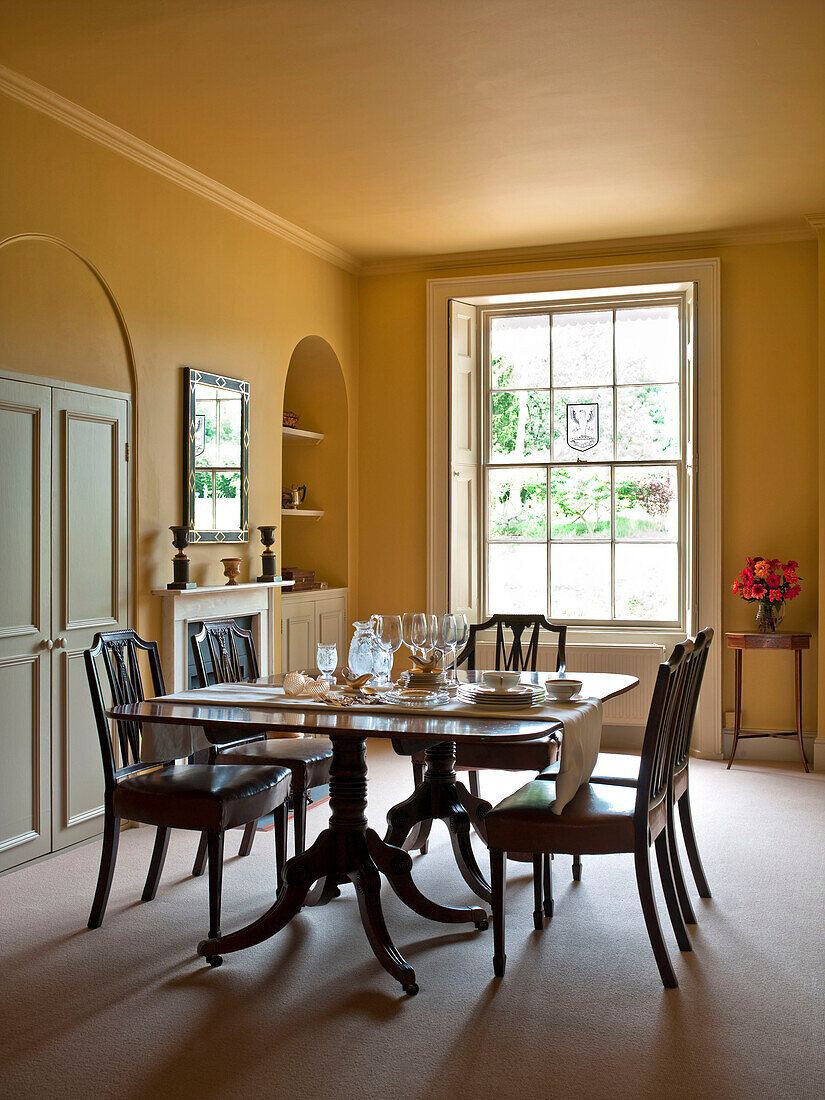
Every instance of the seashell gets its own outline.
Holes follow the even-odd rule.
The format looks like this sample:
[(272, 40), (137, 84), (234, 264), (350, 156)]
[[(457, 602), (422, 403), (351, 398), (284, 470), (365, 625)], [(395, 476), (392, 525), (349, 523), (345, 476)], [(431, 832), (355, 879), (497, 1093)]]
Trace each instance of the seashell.
[(433, 671), (438, 661), (439, 653), (437, 650), (431, 650), (421, 658), (414, 653), (411, 653), (412, 660), (417, 667), (423, 671)]
[(307, 679), (304, 685), (304, 694), (314, 699), (321, 699), (328, 694), (330, 687), (329, 683), (324, 680), (319, 680)]
[(373, 674), (369, 673), (359, 676), (354, 675), (348, 667), (343, 667), (341, 671), (342, 677), (350, 687), (356, 689), (361, 687), (367, 683)]
[(285, 675), (283, 683), (284, 692), (287, 696), (294, 697), (302, 693), (307, 682), (306, 678), (299, 672), (290, 672)]

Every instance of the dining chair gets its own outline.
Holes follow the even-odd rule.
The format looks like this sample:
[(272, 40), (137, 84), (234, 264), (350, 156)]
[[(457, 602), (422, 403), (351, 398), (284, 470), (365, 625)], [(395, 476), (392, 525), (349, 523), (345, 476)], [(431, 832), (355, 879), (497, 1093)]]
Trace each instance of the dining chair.
[[(328, 738), (281, 737), (268, 739), (259, 734), (252, 738), (236, 741), (210, 751), (210, 763), (239, 765), (277, 765), (288, 769), (291, 778), (290, 789), (296, 856), (304, 852), (306, 839), (306, 811), (311, 789), (329, 782), (333, 746)], [(211, 683), (236, 683), (244, 679), (258, 679), (259, 669), (253, 634), (230, 619), (205, 620), (191, 642), (199, 683), (202, 688)], [(239, 856), (249, 855), (256, 832), (256, 822), (250, 822), (244, 833), (239, 850)], [(192, 872), (197, 875), (203, 873), (206, 852), (202, 839)]]
[(504, 901), (506, 852), (511, 849), (533, 853), (534, 889), (534, 927), (543, 928), (543, 914), (552, 915), (552, 874), (550, 862), (541, 858), (548, 853), (593, 854), (633, 853), (637, 884), (647, 930), (664, 987), (675, 988), (678, 984), (661, 930), (651, 876), (649, 847), (654, 844), (663, 891), (673, 929), (681, 951), (692, 950), (683, 920), (671, 871), (667, 810), (674, 744), (685, 686), (686, 657), (692, 650), (692, 642), (677, 643), (669, 659), (659, 667), (646, 726), (636, 789), (622, 785), (584, 784), (559, 814), (553, 813), (554, 786), (535, 779), (508, 797), (486, 815), (487, 842), (490, 852), (494, 941), (494, 973), (502, 977), (506, 966)]
[[(141, 639), (133, 629), (95, 634), (92, 647), (83, 653), (102, 758), (104, 777), (104, 833), (100, 869), (88, 926), (96, 929), (102, 924), (115, 869), (121, 822), (124, 818), (158, 827), (142, 899), (147, 902), (155, 898), (167, 850), (170, 828), (199, 831), (204, 837), (209, 866), (209, 938), (219, 935), (224, 837), (226, 829), (248, 824), (267, 814), (274, 813), (277, 875), (279, 886), (285, 860), (287, 801), (290, 777), (286, 767), (230, 767), (221, 765), (146, 761), (141, 758), (141, 728), (139, 722), (115, 721), (118, 765), (97, 663), (100, 658), (106, 673), (112, 706), (144, 701), (145, 696), (140, 668), (140, 653), (147, 658), (155, 697), (166, 694), (156, 642)], [(211, 965), (221, 965), (219, 955), (208, 958)]]
[[(708, 627), (697, 633), (686, 659), (685, 688), (680, 710), (674, 748), (669, 796), (667, 803), (670, 856), (675, 884), (685, 923), (696, 924), (696, 918), (687, 890), (676, 841), (674, 808), (678, 806), (680, 822), (685, 848), (699, 895), (707, 900), (712, 896), (698, 850), (692, 819), (689, 791), (689, 772), (690, 750), (697, 706), (714, 631)], [(641, 758), (634, 754), (599, 753), (590, 783), (637, 787)], [(559, 763), (555, 762), (542, 772), (537, 778), (553, 781), (558, 773)], [(581, 880), (581, 861), (574, 858), (574, 879)]]
[[(556, 672), (565, 672), (567, 625), (551, 623), (544, 615), (494, 614), (484, 622), (470, 625), (466, 644), (456, 662), (470, 671), (476, 671), (476, 647), (479, 633), (496, 628), (495, 671), (536, 671), (541, 631), (557, 634)], [(559, 759), (560, 743), (557, 734), (550, 734), (535, 741), (518, 743), (497, 742), (484, 745), (456, 745), (456, 770), (468, 771), (470, 791), (480, 798), (479, 770), (528, 771), (540, 772)], [(419, 752), (412, 757), (414, 783), (417, 788), (423, 780), (425, 753)], [(428, 850), (425, 839), (420, 849), (423, 855)], [(508, 640), (506, 630), (512, 635)]]

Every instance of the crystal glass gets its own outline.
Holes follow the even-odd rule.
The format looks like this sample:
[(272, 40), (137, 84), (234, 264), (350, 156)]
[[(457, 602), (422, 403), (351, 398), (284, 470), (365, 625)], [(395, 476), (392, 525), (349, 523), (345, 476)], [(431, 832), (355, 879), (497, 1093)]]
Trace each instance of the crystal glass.
[(469, 636), (469, 621), (466, 612), (462, 611), (455, 611), (453, 615), (456, 625), (456, 638), (453, 662), (453, 679), (456, 680), (457, 662), (456, 664), (457, 653), (463, 650)]
[(396, 615), (372, 616), (377, 651), (374, 663), (374, 669), (376, 676), (376, 683), (385, 684), (389, 682), (391, 674), (394, 655), (402, 644), (402, 621), (400, 616)]
[[(439, 647), (445, 656), (449, 653), (451, 657), (451, 663), (454, 667), (457, 643), (457, 628), (456, 619), (453, 614), (447, 613), (442, 616), (439, 625)], [(455, 671), (452, 666), (448, 678), (448, 682), (455, 683)], [(445, 661), (445, 671), (447, 666)]]
[(321, 678), (331, 684), (335, 684), (334, 672), (338, 662), (337, 643), (318, 643), (316, 649), (316, 666), (321, 674)]
[(402, 620), (402, 635), (403, 641), (411, 651), (420, 653), (427, 644), (428, 630), (427, 617), (422, 613), (405, 613)]

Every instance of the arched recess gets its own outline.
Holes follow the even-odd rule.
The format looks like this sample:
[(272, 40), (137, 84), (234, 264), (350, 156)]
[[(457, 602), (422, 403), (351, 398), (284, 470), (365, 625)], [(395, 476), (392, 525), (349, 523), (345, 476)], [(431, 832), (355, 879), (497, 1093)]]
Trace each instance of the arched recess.
[(129, 393), (131, 397), (132, 440), (131, 451), (130, 511), (131, 532), (130, 619), (133, 623), (137, 596), (138, 486), (138, 380), (131, 337), (121, 308), (108, 282), (94, 263), (66, 241), (48, 234), (22, 233), (0, 240), (0, 369), (54, 381), (74, 383), (81, 386)]
[(322, 510), (325, 514), (318, 520), (297, 516), (282, 516), (282, 561), (283, 565), (316, 570), (316, 580), (328, 582), (329, 587), (345, 587), (349, 584), (348, 449), (348, 400), (346, 384), (339, 360), (331, 346), (320, 336), (307, 336), (297, 344), (291, 356), (284, 390), (284, 408), (300, 414), (299, 429), (324, 434), (321, 443), (308, 445), (284, 439), (282, 475), (284, 485), (307, 485), (304, 508)]

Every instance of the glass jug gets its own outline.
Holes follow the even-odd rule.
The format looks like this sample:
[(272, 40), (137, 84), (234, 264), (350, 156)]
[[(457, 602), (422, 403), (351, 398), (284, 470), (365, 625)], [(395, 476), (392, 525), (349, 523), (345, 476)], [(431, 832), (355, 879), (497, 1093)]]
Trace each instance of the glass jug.
[(348, 654), (348, 667), (353, 675), (358, 676), (372, 674), (375, 652), (375, 638), (373, 624), (373, 620), (352, 623), (356, 631), (351, 641)]

